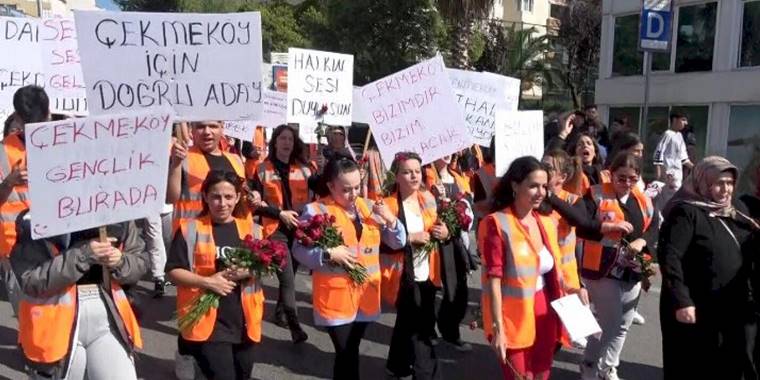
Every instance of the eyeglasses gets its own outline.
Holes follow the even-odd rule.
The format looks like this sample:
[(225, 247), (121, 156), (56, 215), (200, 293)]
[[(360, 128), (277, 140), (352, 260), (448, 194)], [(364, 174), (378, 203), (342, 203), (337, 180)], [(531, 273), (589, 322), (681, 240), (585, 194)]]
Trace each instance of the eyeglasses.
[(615, 177), (616, 181), (620, 183), (632, 183), (634, 184), (638, 182), (639, 178), (639, 176), (627, 176), (619, 175)]

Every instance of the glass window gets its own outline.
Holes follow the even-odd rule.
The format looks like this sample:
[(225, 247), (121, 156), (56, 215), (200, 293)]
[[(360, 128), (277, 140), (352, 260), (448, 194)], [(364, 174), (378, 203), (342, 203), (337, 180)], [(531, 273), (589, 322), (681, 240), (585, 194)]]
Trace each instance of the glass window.
[(671, 53), (653, 53), (652, 58), (652, 62), (651, 71), (670, 71)]
[(709, 121), (709, 107), (705, 106), (677, 106), (671, 108), (671, 112), (679, 112), (685, 114), (688, 118), (688, 125), (684, 132), (684, 139), (687, 145), (690, 160), (695, 163), (702, 159), (705, 155), (706, 142), (707, 138), (707, 125)]
[(641, 75), (643, 72), (643, 54), (638, 50), (639, 14), (634, 15), (615, 17), (615, 23), (613, 49), (613, 63), (612, 72), (613, 76), (620, 76)]
[(520, 10), (527, 12), (533, 12), (534, 6), (534, 0), (523, 0), (521, 1), (522, 5), (522, 9)]
[(743, 105), (739, 106), (732, 106), (730, 115), (726, 156), (731, 162), (739, 168), (740, 174), (738, 186), (735, 194), (755, 193), (757, 189), (758, 178), (760, 165), (760, 105)]
[[(642, 175), (647, 183), (655, 178), (655, 172), (653, 164), (654, 151), (668, 125), (669, 107), (653, 107), (649, 106), (647, 120), (642, 127), (640, 136), (644, 144), (644, 172)], [(642, 116), (643, 118), (643, 109)]]
[(613, 137), (618, 132), (631, 131), (629, 132), (639, 133), (640, 109), (639, 107), (611, 107), (609, 111), (609, 119), (608, 124), (610, 127), (610, 131)]
[(760, 1), (751, 1), (744, 4), (740, 56), (739, 67), (756, 66), (760, 66)]
[(712, 67), (717, 9), (717, 2), (689, 6), (679, 7), (676, 51), (675, 72), (711, 71)]

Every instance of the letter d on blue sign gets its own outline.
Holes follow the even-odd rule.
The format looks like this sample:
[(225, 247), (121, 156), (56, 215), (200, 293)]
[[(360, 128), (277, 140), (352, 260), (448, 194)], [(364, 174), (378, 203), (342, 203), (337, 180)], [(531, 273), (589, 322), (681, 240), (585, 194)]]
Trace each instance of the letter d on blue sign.
[(640, 49), (645, 51), (660, 52), (666, 52), (670, 50), (671, 40), (672, 3), (671, 0), (645, 0), (642, 7), (639, 39), (640, 41)]

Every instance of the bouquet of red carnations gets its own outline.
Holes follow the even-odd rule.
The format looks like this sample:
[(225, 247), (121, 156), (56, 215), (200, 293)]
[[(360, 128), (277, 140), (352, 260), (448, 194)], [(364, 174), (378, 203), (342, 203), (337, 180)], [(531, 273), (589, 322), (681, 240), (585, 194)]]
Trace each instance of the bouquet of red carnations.
[(640, 273), (643, 277), (648, 278), (654, 276), (656, 272), (653, 266), (653, 260), (652, 256), (646, 253), (640, 253), (635, 254), (635, 264), (633, 268), (633, 272)]
[[(282, 242), (264, 239), (254, 239), (250, 234), (243, 240), (243, 247), (226, 251), (225, 255), (220, 258), (226, 269), (246, 269), (256, 278), (272, 275), (283, 270), (287, 263), (288, 248), (286, 244)], [(178, 318), (178, 328), (183, 331), (193, 326), (213, 307), (218, 307), (221, 296), (211, 291), (205, 291), (196, 298), (188, 308), (188, 313)]]
[[(343, 237), (334, 224), (336, 220), (335, 216), (319, 214), (313, 216), (310, 220), (300, 222), (295, 232), (295, 237), (299, 243), (306, 247), (318, 247), (324, 250), (337, 247), (344, 245)], [(368, 273), (366, 267), (359, 263), (355, 263), (352, 267), (342, 266), (354, 283), (361, 286), (368, 278)]]
[[(437, 209), (438, 217), (438, 221), (444, 223), (448, 230), (450, 237), (458, 236), (463, 230), (467, 230), (472, 222), (472, 217), (467, 212), (469, 207), (466, 201), (464, 193), (459, 193), (453, 200), (445, 198), (439, 200)], [(418, 248), (418, 252), (428, 254), (443, 242), (432, 237), (428, 243)]]

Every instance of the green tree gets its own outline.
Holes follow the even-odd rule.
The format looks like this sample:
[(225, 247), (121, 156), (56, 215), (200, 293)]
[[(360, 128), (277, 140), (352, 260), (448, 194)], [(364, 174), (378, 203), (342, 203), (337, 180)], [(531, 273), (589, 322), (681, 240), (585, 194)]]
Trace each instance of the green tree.
[(179, 0), (115, 0), (115, 2), (122, 10), (127, 11), (163, 12), (174, 12), (179, 11)]
[(451, 64), (457, 68), (466, 69), (470, 67), (470, 52), (471, 40), (476, 22), (487, 17), (493, 7), (494, 0), (437, 0), (437, 7), (440, 13), (452, 27), (451, 39), (450, 56)]
[(296, 8), (283, 0), (276, 0), (276, 1), (254, 4), (249, 3), (241, 5), (237, 10), (240, 11), (258, 11), (261, 13), (262, 27), (262, 42), (263, 54), (265, 61), (270, 56), (270, 52), (286, 52), (289, 47), (307, 48), (311, 47), (311, 40), (303, 33), (303, 29), (296, 18)]
[(393, 73), (434, 55), (437, 50), (438, 42), (445, 30), (438, 14), (432, 5), (431, 0), (389, 0), (385, 1), (367, 0), (327, 0), (325, 4), (323, 18), (312, 18), (307, 32), (313, 39), (314, 48), (354, 55), (354, 83), (359, 86)]
[(558, 52), (554, 67), (560, 82), (568, 92), (576, 109), (580, 108), (582, 103), (581, 94), (592, 87), (598, 70), (600, 50), (601, 20), (601, 5), (599, 0), (577, 0), (570, 3), (559, 19), (561, 24), (558, 35), (555, 40)]
[(521, 80), (521, 93), (536, 86), (551, 86), (554, 82), (554, 74), (546, 54), (551, 48), (548, 38), (545, 34), (539, 34), (536, 28), (532, 27), (527, 29), (519, 28), (515, 25), (505, 26), (499, 21), (494, 21), (489, 24), (485, 47), (482, 56), (475, 64), (476, 69), (495, 73), (516, 78)]

